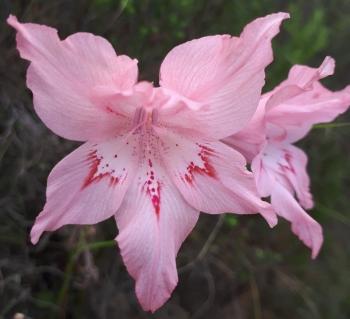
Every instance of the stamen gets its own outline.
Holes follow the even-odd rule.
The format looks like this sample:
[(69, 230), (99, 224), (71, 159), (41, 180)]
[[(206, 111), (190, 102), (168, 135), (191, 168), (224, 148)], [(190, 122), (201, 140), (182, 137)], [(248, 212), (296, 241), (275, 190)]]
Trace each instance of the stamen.
[(157, 109), (153, 109), (152, 112), (152, 124), (155, 124), (155, 126), (158, 122), (158, 111)]
[(138, 123), (139, 125), (142, 119), (142, 113), (144, 113), (144, 112), (143, 108), (140, 107), (136, 109), (133, 120), (133, 127), (138, 126)]

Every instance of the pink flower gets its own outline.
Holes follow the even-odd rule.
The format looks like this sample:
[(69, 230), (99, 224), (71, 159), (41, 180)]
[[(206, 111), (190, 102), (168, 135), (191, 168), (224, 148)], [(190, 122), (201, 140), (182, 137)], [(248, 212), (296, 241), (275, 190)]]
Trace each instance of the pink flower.
[(260, 212), (272, 227), (278, 219), (269, 204), (261, 200), (257, 192), (253, 176), (246, 168), (246, 161), (242, 155), (218, 140), (238, 132), (250, 119), (256, 110), (264, 81), (264, 69), (272, 60), (271, 40), (278, 32), (281, 21), (289, 16), (284, 13), (277, 13), (255, 20), (246, 27), (239, 38), (226, 35), (209, 36), (182, 44), (171, 50), (160, 67), (160, 87), (154, 88), (151, 83), (143, 82), (137, 83), (137, 61), (122, 55), (116, 55), (111, 45), (105, 39), (86, 33), (77, 33), (61, 41), (55, 29), (37, 24), (21, 24), (11, 15), (7, 22), (17, 30), (17, 46), (21, 57), (31, 62), (27, 74), (27, 84), (33, 93), (35, 110), (44, 123), (57, 135), (85, 143), (55, 166), (48, 178), (47, 201), (43, 210), (37, 218), (31, 232), (31, 240), (35, 245), (44, 231), (53, 231), (67, 224), (93, 224), (114, 216), (119, 230), (117, 240), (126, 267), (136, 282), (136, 294), (144, 310), (155, 311), (169, 298), (178, 281), (175, 258), (182, 243), (196, 224), (200, 211), (216, 214), (227, 212), (250, 214)]
[[(267, 93), (262, 96), (257, 110), (252, 120), (242, 131), (224, 140), (228, 144), (243, 153), (246, 158), (252, 163), (252, 168), (259, 193), (263, 197), (271, 196), (271, 203), (277, 214), (291, 222), (293, 231), (306, 245), (312, 249), (312, 258), (316, 257), (323, 242), (322, 229), (320, 225), (305, 212), (303, 208), (308, 209), (313, 208), (313, 200), (309, 188), (310, 181), (306, 171), (307, 157), (304, 152), (291, 144), (305, 137), (315, 123), (329, 122), (334, 120), (336, 116), (346, 111), (350, 103), (350, 86), (340, 92), (331, 92), (320, 84), (319, 80), (329, 75), (333, 74), (335, 63), (333, 59), (327, 57), (318, 69), (297, 65), (290, 70), (288, 78), (272, 91)], [(295, 193), (300, 205), (294, 197)]]

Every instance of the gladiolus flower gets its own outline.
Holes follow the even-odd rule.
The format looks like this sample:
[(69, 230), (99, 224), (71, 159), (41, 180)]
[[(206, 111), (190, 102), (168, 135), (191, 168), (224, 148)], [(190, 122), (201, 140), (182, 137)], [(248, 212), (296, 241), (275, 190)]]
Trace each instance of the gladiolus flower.
[(103, 38), (87, 33), (76, 33), (61, 41), (55, 29), (41, 25), (18, 22), (14, 16), (8, 17), (8, 23), (17, 30), (17, 46), (22, 58), (30, 61), (27, 76), (27, 85), (33, 93), (35, 111), (48, 128), (59, 136), (84, 143), (55, 166), (48, 177), (47, 200), (31, 231), (31, 240), (35, 245), (44, 231), (53, 231), (67, 224), (95, 224), (114, 215), (119, 231), (117, 240), (126, 267), (136, 282), (136, 294), (144, 310), (155, 311), (169, 298), (178, 281), (175, 259), (181, 244), (196, 224), (200, 211), (215, 214), (226, 212), (249, 214), (260, 212), (271, 226), (275, 225), (277, 218), (270, 205), (259, 198), (253, 175), (246, 168), (246, 161), (242, 155), (224, 144), (220, 140), (237, 132), (250, 120), (256, 110), (264, 83), (265, 67), (273, 61), (271, 40), (278, 33), (281, 22), (289, 14), (277, 13), (258, 19), (247, 25), (240, 36), (218, 35), (205, 37), (184, 43), (171, 50), (160, 67), (160, 88), (146, 82), (137, 82), (138, 73), (137, 61), (123, 55), (117, 55), (111, 45)]
[(309, 188), (310, 181), (306, 171), (307, 157), (303, 151), (292, 144), (305, 136), (311, 129), (314, 124), (329, 122), (335, 119), (340, 114), (346, 111), (350, 103), (350, 86), (341, 91), (332, 92), (320, 84), (319, 80), (334, 73), (335, 61), (327, 56), (319, 68), (311, 68), (306, 66), (296, 65), (290, 70), (288, 78), (272, 91), (265, 94), (261, 97), (257, 111), (248, 125), (238, 133), (224, 140), (229, 145), (240, 151), (251, 163), (252, 170), (254, 174), (258, 190), (262, 197), (271, 196), (271, 203), (277, 214), (291, 222), (292, 230), (312, 251), (312, 257), (315, 258), (318, 254), (323, 242), (322, 228), (316, 221), (307, 214), (303, 208), (308, 209), (313, 208), (313, 200)]

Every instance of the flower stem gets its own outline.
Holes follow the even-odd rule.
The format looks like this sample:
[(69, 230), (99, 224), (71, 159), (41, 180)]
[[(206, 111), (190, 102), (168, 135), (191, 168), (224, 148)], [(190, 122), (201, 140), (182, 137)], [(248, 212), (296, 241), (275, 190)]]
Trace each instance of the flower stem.
[(345, 127), (350, 126), (350, 122), (345, 122), (343, 123), (329, 123), (321, 124), (317, 124), (313, 126), (313, 129), (321, 129), (334, 128)]
[[(57, 298), (57, 304), (63, 312), (63, 307), (72, 277), (74, 269), (75, 264), (81, 253), (87, 250), (96, 250), (104, 248), (111, 247), (115, 246), (115, 240), (99, 241), (88, 243), (85, 242), (84, 235), (81, 235), (78, 244), (75, 249), (70, 255), (68, 262), (65, 268), (65, 274), (64, 279)], [(64, 314), (62, 317), (64, 318)], [(62, 316), (62, 311), (61, 314)]]

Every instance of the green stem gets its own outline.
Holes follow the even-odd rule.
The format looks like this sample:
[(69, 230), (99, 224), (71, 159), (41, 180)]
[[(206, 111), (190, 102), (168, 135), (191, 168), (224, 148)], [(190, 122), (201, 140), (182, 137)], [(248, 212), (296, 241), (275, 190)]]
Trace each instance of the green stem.
[(350, 122), (345, 122), (343, 123), (331, 123), (321, 124), (317, 124), (313, 126), (313, 129), (319, 129), (334, 128), (345, 127), (350, 126)]
[(103, 248), (112, 247), (116, 245), (114, 240), (103, 241), (99, 241), (90, 243), (85, 243), (84, 238), (81, 236), (78, 244), (74, 251), (70, 255), (69, 260), (66, 266), (65, 271), (65, 276), (60, 290), (58, 294), (57, 301), (57, 306), (62, 307), (65, 300), (66, 296), (71, 280), (73, 273), (74, 267), (77, 260), (81, 253), (86, 250), (97, 250)]
[(97, 250), (101, 248), (105, 248), (112, 247), (116, 245), (116, 242), (113, 240), (109, 240), (105, 241), (101, 241), (95, 242), (85, 245), (84, 246), (82, 250), (87, 249), (87, 248), (91, 250)]
[(318, 202), (316, 206), (316, 209), (318, 209), (322, 212), (326, 214), (328, 216), (348, 226), (350, 226), (350, 219), (337, 211), (337, 210), (330, 208)]

